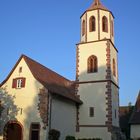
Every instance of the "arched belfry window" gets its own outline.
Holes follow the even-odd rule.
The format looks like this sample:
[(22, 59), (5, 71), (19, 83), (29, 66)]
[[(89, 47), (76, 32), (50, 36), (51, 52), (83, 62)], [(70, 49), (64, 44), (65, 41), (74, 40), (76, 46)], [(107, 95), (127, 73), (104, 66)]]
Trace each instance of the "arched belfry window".
[(85, 20), (83, 20), (82, 23), (82, 36), (85, 35)]
[(114, 58), (113, 61), (113, 75), (116, 76), (116, 63)]
[(96, 20), (94, 16), (91, 16), (89, 20), (89, 31), (92, 32), (96, 30)]
[(108, 32), (108, 20), (106, 16), (103, 16), (102, 21), (102, 31), (104, 32)]
[(87, 61), (87, 72), (89, 73), (93, 73), (98, 71), (98, 61), (96, 56), (93, 55), (89, 57)]
[(111, 23), (111, 35), (114, 36), (114, 25), (112, 20)]

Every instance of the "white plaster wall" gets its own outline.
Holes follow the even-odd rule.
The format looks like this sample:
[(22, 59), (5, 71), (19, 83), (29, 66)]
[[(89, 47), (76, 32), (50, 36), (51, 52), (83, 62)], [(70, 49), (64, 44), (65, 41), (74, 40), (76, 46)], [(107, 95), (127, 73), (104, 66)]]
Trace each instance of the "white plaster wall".
[(131, 130), (130, 134), (132, 139), (136, 139), (140, 138), (140, 125), (131, 125), (130, 130)]
[(79, 138), (101, 138), (103, 140), (111, 140), (111, 133), (108, 133), (107, 128), (100, 128), (94, 127), (96, 128), (91, 127), (85, 128), (86, 127), (81, 127), (80, 129), (80, 133), (76, 133), (76, 137)]
[[(105, 93), (106, 89), (106, 83), (91, 83), (87, 84), (81, 84), (78, 89), (78, 94), (80, 95), (80, 99), (84, 102), (83, 105), (80, 106), (80, 108), (79, 113), (80, 111), (79, 117), (79, 121), (80, 125), (105, 125), (105, 121), (107, 121), (106, 116), (106, 107), (107, 109), (106, 102), (106, 97)], [(90, 107), (94, 107), (94, 117), (90, 117), (89, 114), (89, 109)]]
[[(116, 86), (112, 84), (111, 86), (112, 96), (112, 120), (113, 126), (119, 127), (119, 90)], [(115, 109), (116, 111), (116, 118), (115, 115)]]
[[(100, 41), (102, 42), (97, 42), (91, 43), (81, 44), (77, 47), (79, 47), (79, 69), (78, 67), (80, 78), (79, 76), (79, 81), (92, 81), (101, 80), (105, 80), (106, 70), (106, 43), (108, 42), (104, 41)], [(88, 58), (92, 55), (93, 55), (97, 56), (98, 60), (98, 72), (96, 73), (87, 73), (87, 62)]]
[[(22, 59), (8, 80), (2, 87), (5, 87), (8, 94), (16, 97), (14, 101), (14, 103), (17, 107), (21, 109), (22, 107), (22, 113), (21, 115), (21, 110), (19, 110), (18, 114), (16, 117), (19, 122), (23, 125), (23, 140), (28, 140), (29, 138), (30, 124), (33, 122), (40, 122), (41, 126), (41, 130), (40, 134), (41, 140), (45, 140), (46, 138), (46, 129), (45, 132), (42, 128), (43, 124), (39, 114), (38, 107), (38, 97), (39, 89), (43, 87), (42, 86), (33, 76), (24, 60), (25, 59)], [(12, 82), (14, 78), (18, 78), (19, 77), (25, 77), (26, 79), (26, 81), (25, 88), (17, 89), (12, 88)], [(22, 67), (22, 73), (19, 73), (19, 68)]]
[(65, 99), (58, 98), (54, 98), (53, 96), (52, 103), (51, 113), (52, 111), (51, 118), (51, 127), (52, 129), (56, 129), (60, 131), (61, 133), (61, 135), (60, 140), (64, 140), (67, 135), (75, 136), (76, 124), (76, 107), (75, 103), (72, 102)]
[[(94, 41), (98, 40), (98, 16), (97, 12), (99, 11), (96, 10), (91, 11), (87, 12), (87, 42)], [(94, 32), (89, 32), (89, 20), (91, 16), (94, 16), (96, 20), (96, 27), (95, 25), (96, 29)]]

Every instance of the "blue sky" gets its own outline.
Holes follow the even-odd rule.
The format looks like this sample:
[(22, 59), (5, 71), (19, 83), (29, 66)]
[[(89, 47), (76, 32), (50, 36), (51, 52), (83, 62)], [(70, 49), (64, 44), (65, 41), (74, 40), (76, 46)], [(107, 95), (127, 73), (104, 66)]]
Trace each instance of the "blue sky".
[[(80, 17), (85, 10), (92, 4), (92, 0), (49, 0), (0, 0), (0, 67), (0, 82), (3, 81), (14, 65), (21, 54), (25, 54), (30, 57), (36, 60), (60, 74), (66, 77), (71, 80), (75, 80), (75, 72), (76, 48), (75, 44), (79, 42), (80, 38)], [(112, 11), (115, 17), (115, 45), (119, 51), (119, 74), (120, 96), (120, 105), (127, 105), (129, 101), (134, 104), (140, 88), (140, 47), (139, 43), (140, 37), (140, 7), (139, 9), (140, 1), (138, 0), (134, 1), (118, 0), (102, 0), (102, 3)]]

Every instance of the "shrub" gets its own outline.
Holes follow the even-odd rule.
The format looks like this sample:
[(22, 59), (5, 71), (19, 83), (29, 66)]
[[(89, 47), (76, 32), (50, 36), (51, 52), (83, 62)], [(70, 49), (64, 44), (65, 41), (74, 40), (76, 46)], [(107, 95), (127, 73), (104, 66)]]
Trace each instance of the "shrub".
[(66, 136), (65, 140), (76, 140), (74, 136)]
[(48, 134), (48, 139), (51, 140), (59, 140), (60, 134), (61, 133), (57, 130), (53, 129), (51, 129)]

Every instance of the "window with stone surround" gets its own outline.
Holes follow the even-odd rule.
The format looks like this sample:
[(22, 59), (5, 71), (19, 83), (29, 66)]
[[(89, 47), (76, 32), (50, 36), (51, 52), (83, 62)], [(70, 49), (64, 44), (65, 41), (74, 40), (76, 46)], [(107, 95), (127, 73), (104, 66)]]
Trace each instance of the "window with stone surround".
[(113, 75), (116, 76), (116, 63), (114, 57), (113, 59), (113, 63), (112, 61), (113, 65), (112, 63), (113, 67)]
[(89, 115), (90, 117), (94, 117), (94, 107), (90, 107), (89, 110)]
[(92, 32), (96, 30), (96, 20), (94, 16), (91, 16), (89, 20), (89, 32)]
[(98, 71), (98, 61), (96, 56), (93, 55), (89, 57), (87, 61), (88, 61), (87, 64), (87, 72), (90, 73), (94, 73)]
[(40, 124), (38, 123), (32, 123), (30, 126), (30, 140), (40, 140)]
[(108, 20), (106, 16), (103, 16), (102, 21), (102, 31), (104, 32), (108, 32)]
[(20, 77), (18, 78), (13, 79), (12, 86), (12, 88), (21, 89), (19, 88), (24, 88), (25, 86), (26, 78)]
[(85, 28), (86, 24), (85, 26), (85, 20), (83, 20), (82, 23), (82, 36), (85, 35)]
[(114, 36), (114, 24), (112, 20), (111, 23), (111, 35)]

